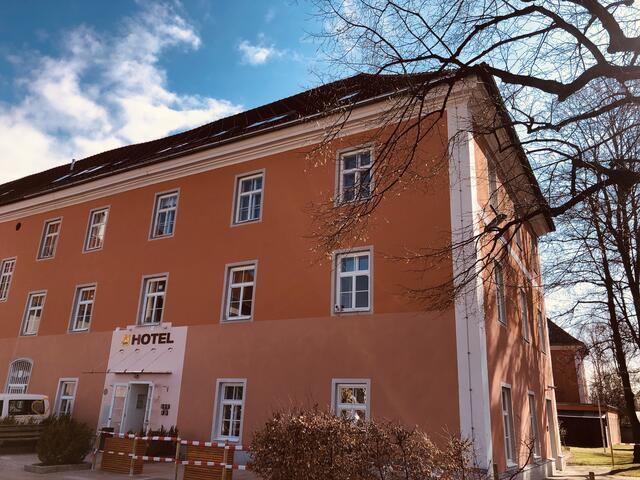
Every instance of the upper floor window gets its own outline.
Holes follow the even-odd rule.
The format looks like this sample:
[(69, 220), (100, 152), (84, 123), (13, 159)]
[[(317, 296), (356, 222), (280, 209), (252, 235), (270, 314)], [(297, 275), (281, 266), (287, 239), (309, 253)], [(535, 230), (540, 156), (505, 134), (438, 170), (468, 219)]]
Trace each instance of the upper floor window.
[(156, 195), (153, 221), (151, 238), (159, 238), (171, 236), (174, 234), (177, 211), (178, 199), (178, 191), (161, 194)]
[(216, 437), (219, 439), (224, 439), (232, 441), (239, 441), (241, 436), (242, 428), (245, 385), (246, 381), (242, 380), (237, 382), (219, 382), (217, 413), (216, 426)]
[(5, 301), (8, 297), (9, 291), (14, 270), (15, 270), (16, 258), (4, 259), (0, 265), (0, 301)]
[(247, 222), (256, 221), (261, 218), (263, 185), (263, 173), (261, 173), (238, 178), (236, 188), (235, 210), (234, 223), (238, 224)]
[(255, 279), (256, 267), (255, 263), (228, 268), (227, 279), (227, 285), (224, 320), (243, 320), (252, 318), (255, 287)]
[(520, 251), (524, 250), (523, 249), (523, 234), (524, 236), (523, 229), (524, 227), (521, 225), (516, 225), (515, 228), (514, 238), (515, 236), (515, 242)]
[(156, 277), (144, 278), (142, 302), (140, 313), (139, 324), (144, 325), (161, 323), (164, 309), (167, 281), (167, 276), (160, 276)]
[(41, 259), (52, 258), (54, 257), (61, 227), (61, 219), (55, 219), (45, 222), (41, 241), (39, 251), (38, 258)]
[(21, 335), (36, 335), (38, 331), (40, 322), (42, 317), (46, 293), (42, 292), (38, 292), (29, 294), (26, 307), (21, 331)]
[(32, 364), (31, 360), (25, 359), (17, 359), (10, 364), (6, 384), (5, 392), (11, 394), (22, 394), (27, 393), (28, 386), (32, 369)]
[(530, 325), (528, 305), (528, 300), (527, 295), (524, 289), (520, 289), (519, 294), (519, 299), (521, 315), (522, 327), (522, 335), (525, 341), (530, 342)]
[(72, 331), (85, 331), (89, 329), (91, 320), (96, 289), (95, 285), (77, 288), (75, 295), (72, 319), (71, 328)]
[(341, 381), (334, 381), (334, 412), (339, 416), (354, 421), (365, 421), (368, 417), (368, 399), (369, 381)]
[(58, 416), (67, 415), (71, 415), (73, 410), (73, 406), (75, 402), (77, 384), (77, 380), (73, 379), (62, 379), (59, 381), (59, 385), (55, 407), (55, 414)]
[(501, 324), (506, 325), (507, 323), (506, 306), (505, 297), (504, 274), (502, 266), (497, 260), (494, 264), (494, 277), (496, 297), (496, 305), (498, 320)]
[(371, 307), (371, 284), (370, 251), (337, 255), (336, 260), (336, 289), (337, 289), (335, 310), (339, 312), (362, 311), (368, 311)]
[(546, 334), (545, 336), (546, 328), (544, 318), (540, 309), (538, 309), (537, 312), (538, 339), (539, 344), (539, 348), (541, 352), (546, 353)]
[(360, 151), (344, 153), (340, 155), (339, 162), (339, 176), (338, 203), (356, 200), (369, 198), (372, 192), (372, 153), (370, 149)]
[(103, 209), (93, 210), (90, 214), (89, 224), (87, 234), (85, 241), (85, 251), (99, 250), (103, 247), (108, 215), (109, 209), (107, 208), (101, 208)]
[(496, 166), (493, 161), (489, 161), (487, 166), (488, 170), (488, 187), (489, 205), (497, 210), (499, 205), (498, 198), (498, 186)]

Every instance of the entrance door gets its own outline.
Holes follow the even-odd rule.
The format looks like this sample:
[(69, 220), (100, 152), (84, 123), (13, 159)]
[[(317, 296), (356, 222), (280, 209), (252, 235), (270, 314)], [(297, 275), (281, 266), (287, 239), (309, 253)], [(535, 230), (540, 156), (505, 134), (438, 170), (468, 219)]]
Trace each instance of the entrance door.
[(549, 443), (551, 451), (551, 455), (554, 459), (558, 457), (557, 440), (553, 411), (552, 406), (552, 402), (550, 399), (546, 399), (547, 428), (549, 439)]
[(122, 431), (127, 432), (131, 431), (135, 433), (146, 432), (149, 421), (152, 393), (152, 385), (147, 383), (129, 383), (128, 388), (124, 411), (123, 423), (123, 427)]
[(114, 433), (121, 433), (122, 429), (122, 424), (124, 413), (124, 408), (127, 395), (128, 385), (124, 384), (114, 385), (114, 389), (109, 416), (108, 426), (114, 428)]

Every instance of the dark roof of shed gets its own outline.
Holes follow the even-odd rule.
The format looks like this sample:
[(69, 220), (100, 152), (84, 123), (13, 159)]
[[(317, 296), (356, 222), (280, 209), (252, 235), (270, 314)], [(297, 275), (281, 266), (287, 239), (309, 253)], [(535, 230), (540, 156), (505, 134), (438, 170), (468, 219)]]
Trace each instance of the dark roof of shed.
[(551, 346), (574, 346), (579, 347), (585, 350), (587, 349), (586, 345), (581, 341), (577, 339), (570, 334), (555, 323), (549, 319), (547, 320), (548, 326), (549, 338), (549, 342)]

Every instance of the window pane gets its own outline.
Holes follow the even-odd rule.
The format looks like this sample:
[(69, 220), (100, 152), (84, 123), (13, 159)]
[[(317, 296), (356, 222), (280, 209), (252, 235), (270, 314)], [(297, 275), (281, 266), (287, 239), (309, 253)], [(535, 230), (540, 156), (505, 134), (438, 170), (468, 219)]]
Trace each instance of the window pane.
[(367, 255), (358, 257), (358, 270), (368, 270), (369, 268), (369, 257), (370, 256)]
[(260, 217), (261, 199), (261, 193), (258, 193), (252, 196), (252, 206), (251, 219), (257, 219)]
[(249, 300), (245, 300), (242, 302), (242, 306), (241, 315), (244, 316), (251, 316), (252, 310), (252, 303), (251, 299), (247, 299)]
[(366, 166), (370, 164), (371, 162), (371, 155), (370, 151), (365, 151), (361, 153), (360, 154), (360, 166)]
[(347, 155), (343, 157), (344, 167), (345, 170), (353, 169), (357, 167), (357, 155)]
[(349, 293), (352, 291), (352, 287), (353, 277), (348, 276), (350, 277), (341, 277), (340, 280), (340, 292), (345, 293)]
[(369, 277), (366, 275), (359, 275), (357, 276), (356, 277), (356, 291), (360, 292), (364, 291), (368, 291), (369, 283)]
[(355, 259), (352, 257), (343, 257), (341, 260), (341, 272), (349, 272), (354, 271), (355, 267)]
[(242, 271), (243, 273), (243, 281), (246, 282), (253, 282), (254, 278), (254, 270), (252, 267), (251, 269), (247, 269)]
[(348, 173), (343, 175), (343, 186), (345, 190), (348, 190), (353, 188), (355, 184), (355, 173)]
[(343, 308), (352, 308), (352, 296), (350, 292), (348, 293), (342, 293), (340, 296), (340, 306)]
[(368, 292), (356, 292), (356, 303), (355, 307), (358, 308), (366, 308), (369, 306), (368, 303)]

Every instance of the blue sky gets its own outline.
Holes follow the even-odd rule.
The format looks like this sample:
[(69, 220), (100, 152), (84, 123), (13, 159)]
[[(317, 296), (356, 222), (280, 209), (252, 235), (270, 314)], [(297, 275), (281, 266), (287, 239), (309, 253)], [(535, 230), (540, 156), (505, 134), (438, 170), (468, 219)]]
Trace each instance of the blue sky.
[(0, 183), (121, 145), (148, 140), (192, 127), (299, 92), (318, 83), (317, 73), (325, 71), (317, 53), (317, 42), (307, 33), (318, 30), (309, 3), (302, 1), (193, 0), (156, 2), (123, 0), (97, 1), (70, 1), (0, 0)]

